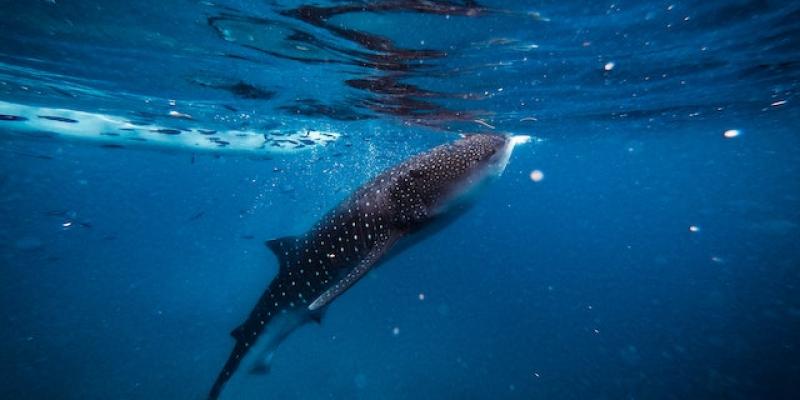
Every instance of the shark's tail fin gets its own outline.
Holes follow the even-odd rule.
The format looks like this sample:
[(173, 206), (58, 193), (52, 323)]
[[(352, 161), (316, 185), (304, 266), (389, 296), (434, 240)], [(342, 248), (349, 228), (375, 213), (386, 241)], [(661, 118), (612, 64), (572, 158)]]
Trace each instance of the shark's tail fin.
[(224, 385), (231, 377), (231, 376), (238, 367), (246, 350), (246, 345), (242, 342), (237, 340), (234, 350), (231, 353), (223, 368), (220, 372), (211, 389), (208, 396), (208, 400), (214, 400), (218, 399)]
[[(246, 321), (231, 332), (231, 336), (235, 339), (236, 343), (225, 364), (209, 392), (208, 400), (216, 400), (220, 395), (223, 387), (231, 378), (248, 352), (253, 351), (255, 333), (264, 330), (264, 337), (259, 336), (259, 340), (264, 341), (264, 346), (259, 349), (264, 352), (264, 358), (258, 359), (249, 372), (254, 373), (264, 373), (268, 371), (272, 355), (280, 343), (297, 325), (285, 324), (271, 324), (273, 316), (277, 314), (277, 309), (269, 309), (273, 303), (268, 297), (274, 289), (275, 282), (287, 274), (287, 270), (297, 256), (296, 249), (299, 238), (292, 236), (288, 236), (267, 241), (265, 245), (273, 252), (278, 260), (279, 266), (278, 276), (274, 279), (269, 288), (262, 296)], [(274, 303), (277, 308), (278, 303)]]

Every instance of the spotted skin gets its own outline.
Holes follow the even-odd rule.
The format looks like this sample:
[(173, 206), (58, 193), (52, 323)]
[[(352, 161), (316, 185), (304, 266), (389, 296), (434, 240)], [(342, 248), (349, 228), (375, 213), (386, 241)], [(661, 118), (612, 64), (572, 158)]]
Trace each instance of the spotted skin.
[(267, 245), (279, 259), (279, 271), (244, 323), (231, 333), (237, 343), (209, 393), (209, 399), (215, 399), (245, 358), (254, 358), (250, 372), (268, 371), (272, 354), (279, 344), (292, 330), (309, 321), (319, 321), (327, 305), (376, 265), (398, 240), (415, 232), (450, 209), (446, 206), (461, 194), (485, 180), (502, 172), (511, 150), (508, 137), (492, 135), (470, 135), (413, 157), (377, 176), (324, 216), (306, 234), (267, 241)]

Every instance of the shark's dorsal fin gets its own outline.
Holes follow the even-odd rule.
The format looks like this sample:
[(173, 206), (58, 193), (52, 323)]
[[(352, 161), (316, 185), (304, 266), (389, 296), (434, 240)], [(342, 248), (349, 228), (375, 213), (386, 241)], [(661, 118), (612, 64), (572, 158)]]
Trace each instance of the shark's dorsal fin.
[(230, 335), (235, 339), (238, 341), (242, 338), (243, 329), (242, 325), (238, 326), (230, 332)]
[(295, 257), (295, 251), (299, 237), (293, 236), (287, 236), (265, 241), (265, 246), (269, 248), (274, 254), (278, 260), (279, 264), (279, 270), (282, 272), (291, 265)]
[(375, 264), (391, 247), (396, 241), (398, 235), (394, 235), (376, 244), (370, 251), (367, 256), (363, 259), (344, 277), (330, 288), (324, 292), (308, 306), (308, 310), (312, 311), (316, 311), (327, 305), (333, 300), (352, 286), (372, 268)]

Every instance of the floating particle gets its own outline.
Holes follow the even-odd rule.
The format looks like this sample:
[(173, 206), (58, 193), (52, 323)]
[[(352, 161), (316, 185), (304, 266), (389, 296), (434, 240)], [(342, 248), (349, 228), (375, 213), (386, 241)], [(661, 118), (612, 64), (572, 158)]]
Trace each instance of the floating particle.
[(535, 371), (533, 374), (536, 378), (540, 378), (540, 374), (539, 373)]
[(730, 139), (730, 138), (734, 138), (740, 135), (741, 133), (741, 131), (737, 129), (728, 129), (730, 130), (726, 130), (723, 134), (724, 137)]
[(177, 118), (190, 119), (192, 119), (192, 116), (188, 114), (182, 113), (174, 110), (170, 110), (172, 111), (169, 111), (169, 116)]
[(539, 182), (543, 180), (544, 176), (543, 172), (542, 171), (537, 169), (538, 170), (533, 170), (530, 174), (530, 179), (535, 182)]
[(719, 263), (724, 263), (724, 259), (722, 257), (716, 256), (712, 256), (711, 259), (712, 262)]
[(170, 106), (175, 106), (176, 104), (176, 100), (172, 99), (169, 99), (168, 102)]
[(544, 22), (549, 22), (550, 18), (543, 16), (540, 12), (536, 11), (531, 11), (527, 13), (529, 14), (528, 15), (534, 19), (534, 20)]
[(595, 334), (599, 334), (600, 333), (599, 329), (593, 329), (593, 331)]
[(420, 301), (424, 301), (425, 297), (425, 294), (424, 293), (420, 293), (418, 294), (418, 298)]
[(688, 228), (690, 232), (695, 233), (700, 231), (700, 229), (699, 227), (695, 225), (692, 225)]
[(365, 374), (363, 373), (358, 373), (355, 378), (354, 380), (355, 384), (358, 389), (364, 389), (367, 385), (367, 378)]
[(392, 333), (394, 336), (398, 336), (400, 332), (400, 328), (399, 327), (395, 327), (392, 329)]
[(481, 119), (477, 119), (473, 121), (479, 124), (491, 129), (495, 129), (495, 126), (492, 125)]
[(772, 103), (771, 102), (771, 106), (776, 107), (781, 106), (787, 103), (787, 101), (785, 100), (778, 100), (780, 101), (776, 101)]
[(614, 69), (615, 65), (615, 63), (613, 62), (607, 62), (603, 67), (605, 71), (610, 71)]

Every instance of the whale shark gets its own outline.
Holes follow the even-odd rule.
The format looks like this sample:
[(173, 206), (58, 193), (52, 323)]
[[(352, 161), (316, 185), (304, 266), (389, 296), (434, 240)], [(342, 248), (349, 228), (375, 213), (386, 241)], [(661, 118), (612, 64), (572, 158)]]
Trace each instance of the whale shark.
[(277, 257), (279, 270), (244, 322), (230, 333), (235, 340), (233, 349), (209, 392), (208, 399), (218, 399), (225, 384), (240, 367), (252, 373), (264, 373), (269, 371), (272, 358), (279, 345), (292, 331), (309, 322), (320, 322), (323, 314), (332, 302), (379, 264), (425, 236), (425, 232), (435, 231), (463, 213), (474, 201), (476, 192), (504, 171), (515, 146), (530, 139), (526, 136), (472, 134), (417, 155), (381, 173), (358, 189), (301, 235), (283, 237), (267, 241), (266, 245)]

